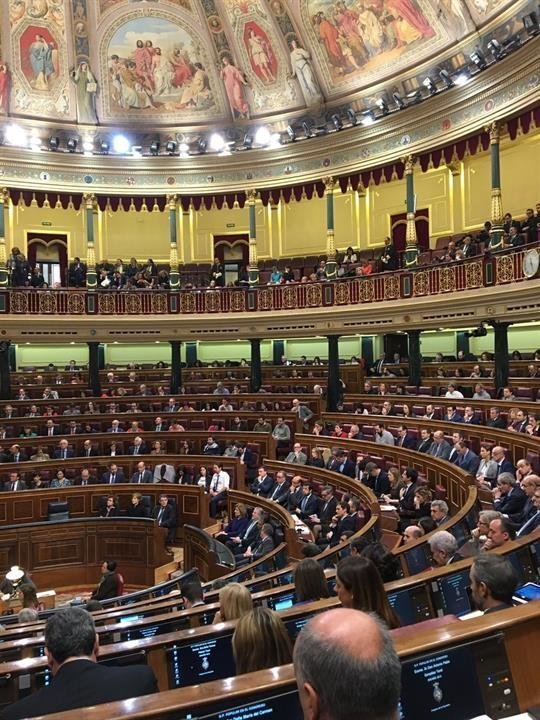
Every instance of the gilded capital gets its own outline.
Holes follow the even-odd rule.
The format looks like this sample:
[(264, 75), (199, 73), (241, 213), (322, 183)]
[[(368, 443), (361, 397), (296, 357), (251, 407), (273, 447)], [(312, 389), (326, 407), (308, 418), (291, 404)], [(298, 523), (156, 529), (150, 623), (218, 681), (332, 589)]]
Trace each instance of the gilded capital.
[(88, 193), (83, 195), (83, 201), (85, 205), (86, 209), (90, 209), (93, 210), (97, 209), (97, 201), (96, 197), (94, 193)]
[(247, 189), (245, 192), (248, 205), (255, 205), (255, 203), (257, 199), (258, 194), (256, 189)]
[(10, 194), (8, 189), (4, 187), (0, 189), (0, 203), (2, 203), (6, 204), (8, 202)]
[(330, 176), (323, 178), (323, 185), (324, 183), (326, 193), (331, 193), (335, 189), (336, 183), (335, 178), (331, 176)]
[(175, 210), (177, 209), (178, 199), (178, 195), (176, 194), (168, 194), (166, 198), (166, 200), (169, 210)]
[(500, 143), (500, 125), (498, 122), (494, 122), (487, 126), (486, 125), (485, 131), (489, 133), (490, 137), (490, 143), (495, 144)]
[(414, 167), (416, 162), (416, 158), (412, 155), (409, 155), (404, 158), (403, 157), (403, 162), (405, 169), (405, 174), (408, 175), (412, 174), (414, 170)]

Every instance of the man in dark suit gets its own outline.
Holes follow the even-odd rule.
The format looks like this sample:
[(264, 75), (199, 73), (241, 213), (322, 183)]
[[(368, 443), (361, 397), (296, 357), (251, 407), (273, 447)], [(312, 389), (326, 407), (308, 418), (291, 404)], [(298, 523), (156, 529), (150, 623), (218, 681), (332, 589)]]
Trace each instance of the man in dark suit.
[(103, 473), (101, 480), (103, 484), (112, 484), (121, 483), (125, 482), (125, 478), (123, 472), (119, 471), (117, 465), (114, 463), (110, 463), (109, 470)]
[(152, 511), (151, 517), (156, 520), (159, 527), (166, 528), (167, 532), (166, 539), (166, 543), (169, 544), (173, 542), (176, 531), (177, 523), (176, 511), (173, 505), (169, 504), (169, 500), (167, 494), (162, 494), (159, 498), (159, 504), (154, 507)]
[(535, 531), (540, 525), (540, 486), (538, 486), (535, 491), (533, 498), (532, 498), (536, 512), (529, 517), (519, 530), (516, 537), (523, 537)]
[(322, 487), (320, 507), (318, 514), (319, 522), (316, 522), (313, 528), (313, 532), (316, 538), (320, 535), (324, 537), (326, 536), (330, 529), (330, 525), (336, 513), (337, 501), (336, 497), (334, 495), (334, 488), (329, 485)]
[(74, 454), (73, 450), (69, 448), (69, 444), (67, 439), (63, 438), (59, 443), (58, 448), (54, 452), (53, 458), (58, 459), (66, 459), (73, 458)]
[(425, 428), (420, 429), (420, 442), (417, 449), (419, 452), (428, 454), (433, 444), (433, 439), (431, 433)]
[(291, 513), (295, 511), (298, 506), (303, 498), (302, 481), (301, 477), (299, 475), (295, 475), (291, 480), (289, 491), (289, 495), (287, 503), (287, 508)]
[(102, 577), (96, 588), (92, 593), (91, 598), (99, 601), (116, 597), (118, 593), (118, 574), (116, 573), (117, 563), (113, 560), (110, 560), (102, 562), (101, 569)]
[(365, 467), (365, 474), (362, 480), (367, 486), (371, 488), (377, 497), (380, 497), (381, 495), (390, 493), (391, 488), (389, 478), (387, 473), (379, 468), (374, 462), (368, 462)]
[(434, 567), (442, 567), (454, 563), (464, 558), (457, 553), (458, 547), (457, 541), (451, 533), (444, 530), (440, 530), (432, 535), (428, 542), (431, 552)]
[(524, 524), (536, 514), (535, 499), (535, 493), (538, 488), (540, 488), (540, 479), (537, 475), (530, 474), (521, 481), (521, 487), (525, 494), (526, 498), (521, 514), (514, 521), (517, 528), (522, 528)]
[(9, 472), (9, 479), (4, 485), (4, 491), (15, 492), (20, 491), (28, 489), (26, 484), (22, 479), (21, 481), (20, 475), (17, 471)]
[(456, 445), (458, 456), (455, 464), (471, 475), (476, 476), (480, 463), (480, 459), (478, 455), (468, 448), (466, 444), (462, 439)]
[(68, 281), (70, 287), (84, 287), (86, 283), (86, 268), (85, 264), (80, 261), (81, 258), (75, 257), (73, 262), (70, 265), (68, 271)]
[(142, 438), (140, 436), (136, 436), (133, 441), (133, 444), (129, 446), (128, 455), (140, 455), (148, 453), (148, 448), (143, 442)]
[(353, 478), (355, 477), (355, 472), (356, 468), (355, 463), (350, 460), (348, 456), (348, 451), (342, 450), (337, 452), (337, 463), (334, 469), (336, 471), (343, 475)]
[(255, 507), (253, 510), (251, 520), (243, 534), (238, 536), (232, 537), (226, 544), (232, 549), (235, 554), (243, 555), (249, 546), (256, 542), (259, 535), (259, 525), (263, 523), (266, 518), (266, 513), (259, 507)]
[(44, 427), (40, 430), (40, 435), (47, 436), (56, 436), (62, 434), (59, 426), (55, 424), (53, 419), (49, 418), (46, 422)]
[(402, 474), (402, 478), (405, 483), (405, 487), (400, 499), (397, 509), (400, 516), (401, 523), (404, 527), (409, 524), (408, 519), (416, 517), (416, 510), (414, 502), (414, 495), (417, 487), (418, 477), (418, 472), (413, 468), (407, 467)]
[(272, 487), (274, 483), (272, 476), (268, 475), (263, 465), (258, 468), (258, 473), (257, 477), (251, 485), (251, 492), (256, 495), (259, 495), (263, 497), (267, 497), (270, 492)]
[[(256, 541), (252, 545), (248, 546), (243, 555), (243, 562), (253, 562), (258, 560), (269, 553), (274, 549), (273, 530), (271, 523), (262, 523), (259, 530), (259, 535)], [(242, 561), (236, 563), (242, 565)]]
[(442, 459), (448, 460), (452, 449), (449, 443), (445, 440), (443, 431), (438, 430), (433, 433), (433, 444), (428, 453), (434, 457)]
[(27, 454), (22, 450), (18, 444), (14, 444), (9, 448), (9, 452), (5, 456), (4, 461), (11, 463), (17, 463), (22, 462), (27, 460)]
[(528, 497), (517, 482), (514, 475), (504, 471), (497, 476), (497, 487), (493, 490), (494, 502), (494, 509), (500, 512), (505, 516), (509, 518), (512, 523), (516, 523), (520, 517)]
[(153, 483), (153, 476), (151, 471), (147, 469), (145, 463), (141, 460), (137, 465), (137, 469), (133, 474), (130, 482), (139, 484), (146, 483)]
[(507, 425), (505, 421), (501, 416), (498, 408), (492, 407), (489, 411), (489, 418), (485, 426), (499, 429), (506, 429)]
[(82, 486), (98, 484), (98, 481), (96, 477), (91, 475), (89, 470), (86, 468), (82, 468), (80, 476), (75, 478), (73, 484), (75, 485)]
[(274, 501), (284, 507), (286, 506), (289, 498), (289, 486), (285, 472), (280, 470), (276, 473), (275, 482), (268, 495), (268, 499)]
[(124, 432), (123, 428), (120, 424), (120, 422), (116, 419), (114, 419), (111, 423), (111, 427), (107, 428), (106, 432), (109, 433), (119, 433)]
[(472, 597), (477, 608), (486, 614), (513, 607), (512, 598), (519, 583), (518, 575), (511, 562), (506, 558), (500, 555), (481, 553), (474, 561), (470, 569), (469, 578)]
[(295, 511), (295, 514), (303, 520), (307, 520), (313, 515), (318, 515), (319, 505), (319, 498), (313, 493), (311, 485), (309, 481), (302, 481), (302, 488), (303, 496), (298, 506)]
[(83, 442), (83, 447), (79, 455), (81, 457), (95, 457), (99, 454), (97, 450), (93, 447), (91, 440), (88, 439)]
[(416, 450), (417, 448), (417, 443), (414, 437), (408, 432), (408, 428), (404, 425), (400, 425), (397, 430), (398, 438), (396, 444), (398, 447), (402, 447), (407, 449)]
[(19, 720), (30, 716), (43, 715), (101, 704), (154, 693), (158, 691), (157, 682), (152, 669), (145, 664), (122, 667), (111, 667), (98, 664), (99, 642), (93, 619), (88, 612), (77, 606), (58, 610), (48, 619), (45, 631), (45, 652), (53, 677), (51, 684), (4, 709), (0, 716), (4, 720)]
[(166, 431), (168, 427), (168, 423), (158, 416), (159, 417), (156, 417), (154, 422), (154, 426), (152, 430), (154, 432), (161, 432)]
[(476, 414), (472, 406), (466, 406), (464, 411), (463, 422), (466, 424), (479, 425), (481, 424), (481, 420)]
[(349, 513), (349, 508), (347, 503), (343, 501), (337, 503), (335, 517), (330, 525), (330, 529), (326, 535), (325, 541), (330, 543), (331, 547), (339, 543), (341, 535), (345, 532), (351, 531), (354, 532), (355, 528), (355, 520)]
[(515, 476), (515, 468), (511, 461), (507, 457), (504, 448), (500, 446), (496, 446), (492, 448), (492, 458), (497, 464), (497, 469), (496, 478), (498, 478), (500, 474), (505, 473), (509, 473)]
[(447, 408), (445, 421), (449, 422), (458, 423), (463, 423), (464, 421), (463, 415), (453, 406), (448, 406)]

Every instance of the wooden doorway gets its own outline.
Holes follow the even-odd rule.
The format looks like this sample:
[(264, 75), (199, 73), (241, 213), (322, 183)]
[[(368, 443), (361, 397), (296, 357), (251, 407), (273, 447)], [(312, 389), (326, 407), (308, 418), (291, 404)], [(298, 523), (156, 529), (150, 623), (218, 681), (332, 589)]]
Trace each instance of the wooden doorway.
[(214, 235), (214, 257), (217, 257), (224, 266), (225, 278), (225, 285), (233, 284), (238, 280), (239, 272), (247, 267), (249, 259), (249, 235), (246, 233), (235, 233), (237, 234)]

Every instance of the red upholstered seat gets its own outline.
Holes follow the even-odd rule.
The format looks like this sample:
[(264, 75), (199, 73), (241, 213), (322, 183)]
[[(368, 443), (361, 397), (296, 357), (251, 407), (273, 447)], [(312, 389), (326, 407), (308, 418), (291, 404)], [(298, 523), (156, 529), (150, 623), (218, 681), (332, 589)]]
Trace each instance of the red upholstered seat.
[(124, 580), (123, 576), (119, 573), (117, 573), (117, 596), (119, 596), (123, 595), (124, 591)]

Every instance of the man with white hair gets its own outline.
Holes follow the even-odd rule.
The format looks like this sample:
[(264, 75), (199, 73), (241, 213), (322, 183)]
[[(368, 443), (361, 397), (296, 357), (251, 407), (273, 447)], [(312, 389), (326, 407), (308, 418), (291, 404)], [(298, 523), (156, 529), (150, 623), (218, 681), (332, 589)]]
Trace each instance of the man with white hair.
[(306, 405), (301, 403), (300, 400), (295, 398), (292, 402), (291, 412), (296, 413), (301, 421), (305, 427), (314, 414), (312, 410)]
[(443, 567), (463, 559), (457, 554), (458, 546), (457, 541), (450, 532), (442, 530), (434, 534), (428, 541), (432, 555), (433, 561), (435, 567)]

